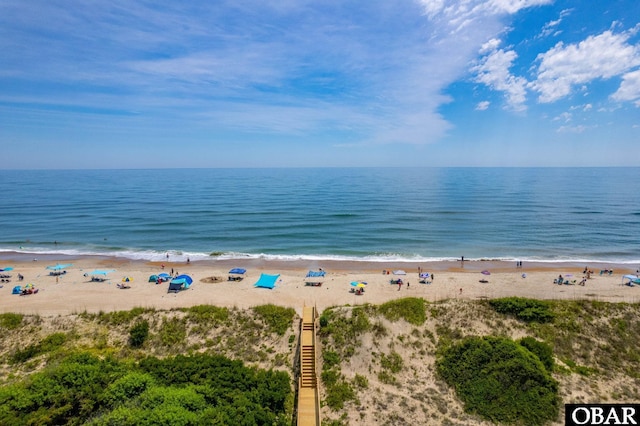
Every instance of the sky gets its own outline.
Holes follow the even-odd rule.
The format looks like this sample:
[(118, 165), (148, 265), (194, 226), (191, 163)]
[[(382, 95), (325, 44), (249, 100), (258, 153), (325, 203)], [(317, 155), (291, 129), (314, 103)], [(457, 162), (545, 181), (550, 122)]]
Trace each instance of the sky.
[(52, 0), (2, 0), (0, 8), (0, 169), (291, 167), (523, 167), (640, 166), (640, 2), (636, 0), (407, 0), (333, 1), (282, 0), (269, 2), (253, 0), (177, 1), (94, 0), (79, 2)]

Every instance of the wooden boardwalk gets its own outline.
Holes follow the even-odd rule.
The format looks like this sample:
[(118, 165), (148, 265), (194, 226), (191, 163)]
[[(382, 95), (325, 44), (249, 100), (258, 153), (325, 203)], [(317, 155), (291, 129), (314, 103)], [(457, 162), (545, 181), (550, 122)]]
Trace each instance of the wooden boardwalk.
[(318, 426), (321, 424), (320, 417), (320, 403), (318, 385), (318, 381), (316, 371), (316, 312), (314, 307), (303, 307), (303, 313), (301, 325), (300, 346), (300, 376), (298, 386), (297, 426)]

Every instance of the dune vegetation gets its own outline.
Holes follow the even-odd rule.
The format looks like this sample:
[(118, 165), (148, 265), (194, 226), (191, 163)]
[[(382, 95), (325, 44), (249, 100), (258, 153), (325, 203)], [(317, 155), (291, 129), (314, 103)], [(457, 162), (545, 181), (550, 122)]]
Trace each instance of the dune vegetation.
[[(318, 321), (319, 362), (318, 367), (323, 423), (330, 426), (360, 424), (531, 425), (562, 424), (563, 404), (586, 402), (630, 402), (640, 400), (640, 355), (636, 349), (640, 336), (640, 306), (633, 304), (586, 301), (539, 301), (517, 298), (428, 302), (420, 298), (402, 298), (379, 305), (338, 306), (323, 310)], [(243, 425), (292, 425), (295, 418), (295, 386), (299, 319), (294, 310), (269, 304), (245, 310), (202, 305), (172, 310), (136, 308), (129, 311), (88, 313), (50, 317), (8, 313), (0, 314), (0, 424), (81, 425), (200, 424)]]

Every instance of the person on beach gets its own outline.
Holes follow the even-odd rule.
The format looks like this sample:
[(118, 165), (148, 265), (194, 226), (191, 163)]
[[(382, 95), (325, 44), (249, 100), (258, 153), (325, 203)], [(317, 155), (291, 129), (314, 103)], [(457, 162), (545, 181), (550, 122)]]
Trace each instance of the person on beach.
[(408, 280), (407, 284), (407, 288), (408, 290), (410, 286), (410, 282)]
[(402, 280), (398, 280), (398, 291), (400, 291), (402, 286)]

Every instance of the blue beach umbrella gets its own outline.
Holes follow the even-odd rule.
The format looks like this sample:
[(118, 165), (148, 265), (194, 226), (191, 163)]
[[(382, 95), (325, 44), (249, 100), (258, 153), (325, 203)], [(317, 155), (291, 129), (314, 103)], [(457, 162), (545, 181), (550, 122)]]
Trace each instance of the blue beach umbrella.
[(0, 272), (6, 272), (11, 271), (15, 268), (11, 267), (6, 267), (4, 268), (0, 268)]

